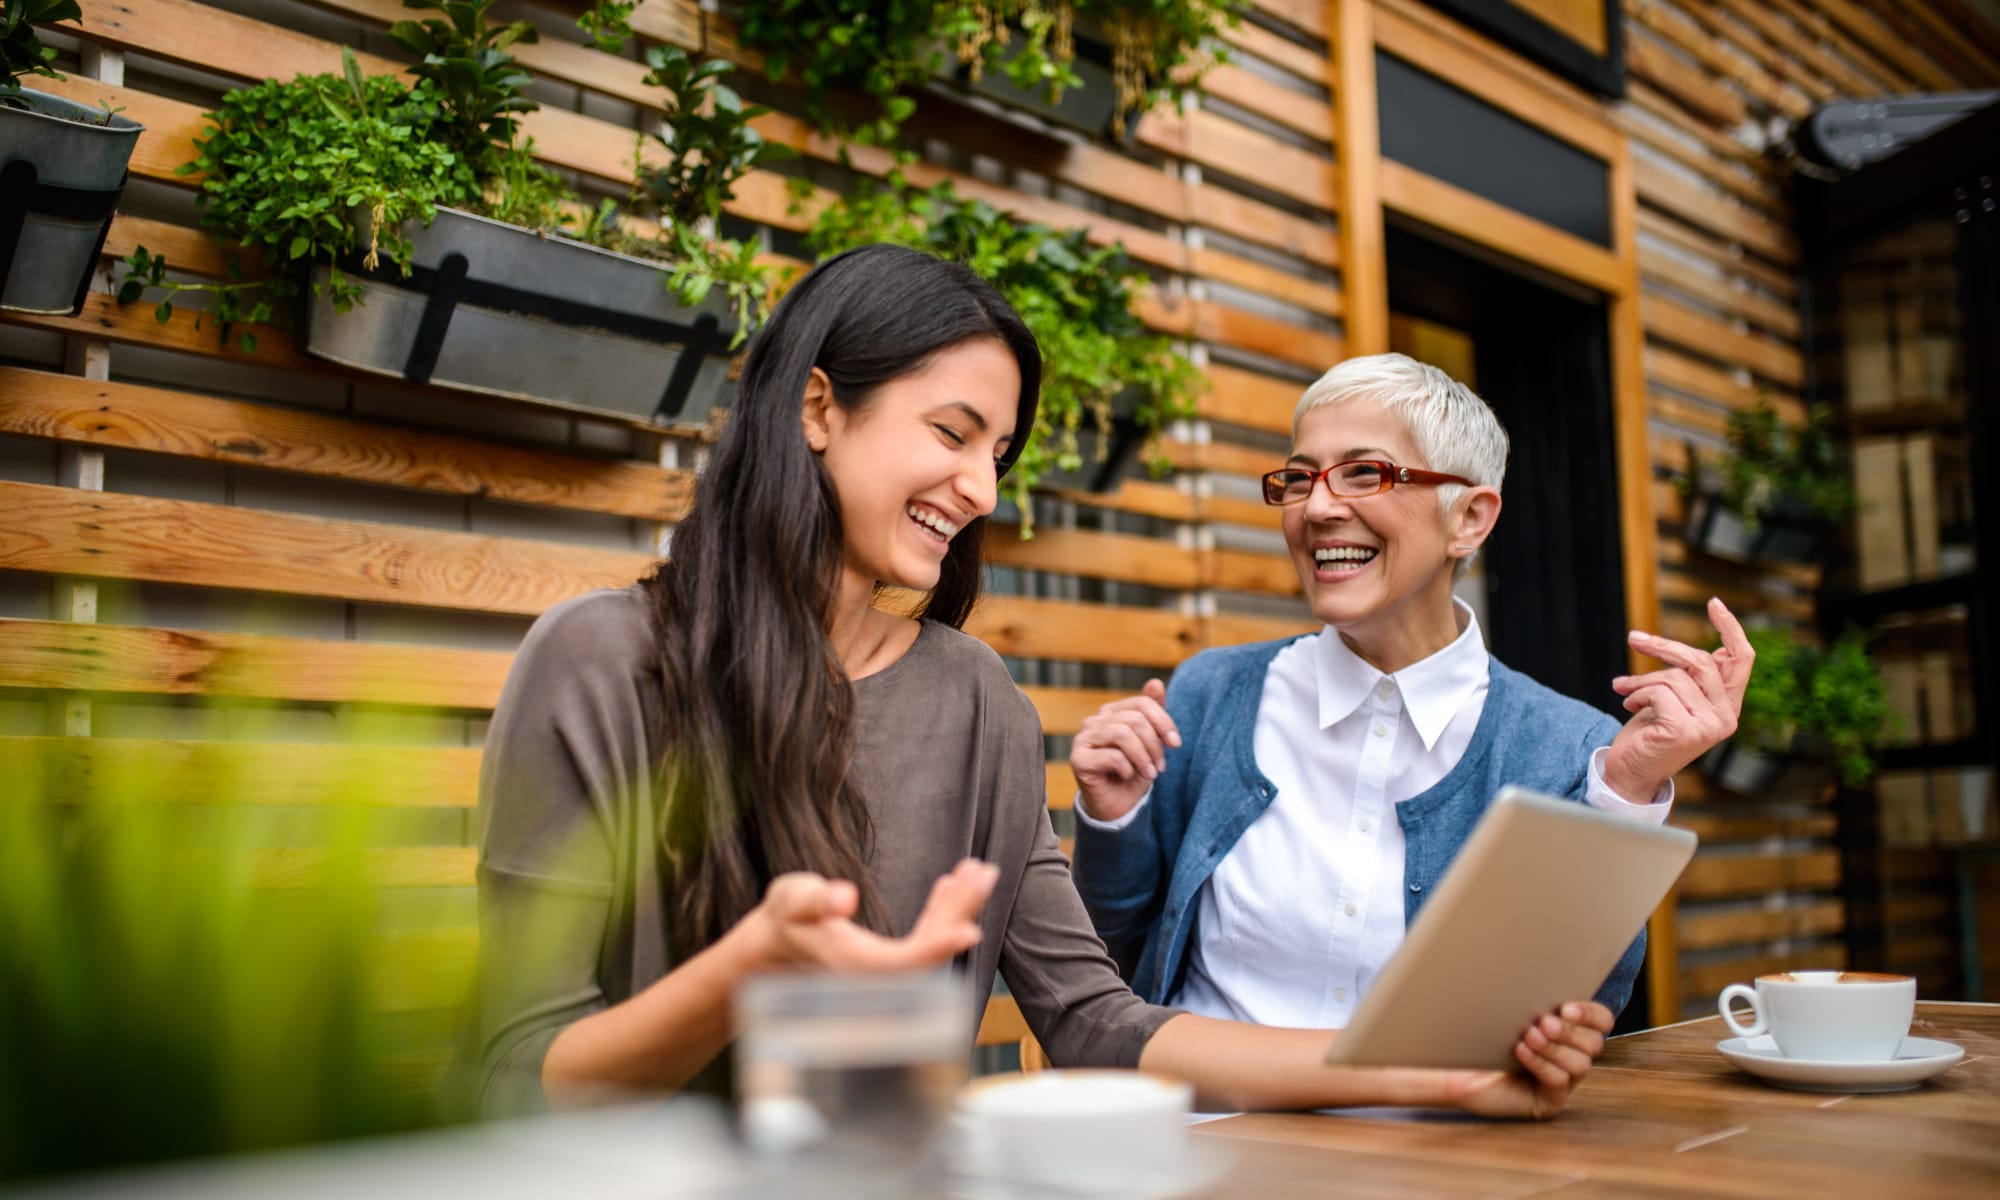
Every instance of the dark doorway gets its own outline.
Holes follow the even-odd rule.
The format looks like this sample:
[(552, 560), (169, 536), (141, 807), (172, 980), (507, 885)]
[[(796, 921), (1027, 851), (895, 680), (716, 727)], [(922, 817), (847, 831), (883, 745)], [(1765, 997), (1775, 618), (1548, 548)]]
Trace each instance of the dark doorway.
[[(1391, 312), (1451, 328), (1470, 338), (1475, 389), (1494, 409), (1512, 439), (1501, 516), (1483, 556), (1485, 627), (1489, 649), (1501, 662), (1556, 690), (1625, 720), (1609, 681), (1628, 669), (1619, 496), (1614, 439), (1606, 304), (1602, 297), (1485, 253), (1447, 242), (1430, 230), (1390, 225), (1385, 242)], [(1643, 965), (1631, 999), (1615, 1025), (1619, 1034), (1651, 1026), (1647, 969)]]
[[(1493, 656), (1537, 681), (1625, 720), (1609, 681), (1627, 670), (1626, 620), (1606, 304), (1602, 297), (1469, 247), (1448, 243), (1433, 231), (1391, 224), (1385, 240), (1391, 312), (1448, 327), (1470, 338), (1475, 390), (1493, 407), (1511, 439), (1502, 516), (1483, 555), (1485, 630)], [(1620, 1033), (1646, 1028), (1651, 1022), (1646, 969), (1643, 965), (1631, 999), (1615, 1026)]]
[(1515, 270), (1414, 229), (1391, 226), (1387, 232), (1386, 253), (1391, 311), (1455, 328), (1470, 336), (1477, 373), (1474, 388), (1493, 407), (1512, 439), (1502, 516), (1484, 554), (1488, 646), (1499, 660), (1554, 689), (1624, 719), (1609, 680), (1627, 670), (1626, 629), (1606, 305), (1601, 297)]

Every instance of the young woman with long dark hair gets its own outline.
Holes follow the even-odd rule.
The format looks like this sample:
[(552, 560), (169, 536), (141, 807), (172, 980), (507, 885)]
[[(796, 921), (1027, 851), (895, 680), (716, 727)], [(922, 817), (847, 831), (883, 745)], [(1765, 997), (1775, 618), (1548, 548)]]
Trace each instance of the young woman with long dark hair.
[[(1444, 1104), (1497, 1115), (1552, 1115), (1599, 1050), (1610, 1015), (1586, 1004), (1543, 1018), (1517, 1048), (1524, 1072), (1354, 1071), (1323, 1066), (1326, 1033), (1230, 1024), (1143, 1003), (1122, 981), (1093, 931), (1047, 817), (1040, 722), (995, 653), (959, 630), (979, 594), (984, 521), (1034, 419), (1041, 362), (1032, 334), (1000, 295), (967, 269), (902, 248), (869, 245), (823, 263), (788, 294), (750, 348), (730, 417), (664, 563), (641, 585), (586, 595), (545, 613), (525, 639), (488, 734), (481, 789), (481, 980), (476, 1021), (479, 1106), (513, 1112), (612, 1090), (725, 1090), (732, 990), (750, 972), (779, 969), (893, 970), (941, 966), (961, 957), (981, 999), (1000, 972), (1051, 1059), (1061, 1065), (1140, 1066), (1190, 1078), (1210, 1105), (1294, 1108), (1354, 1103)], [(893, 615), (874, 604), (884, 586), (928, 594), (917, 617)]]

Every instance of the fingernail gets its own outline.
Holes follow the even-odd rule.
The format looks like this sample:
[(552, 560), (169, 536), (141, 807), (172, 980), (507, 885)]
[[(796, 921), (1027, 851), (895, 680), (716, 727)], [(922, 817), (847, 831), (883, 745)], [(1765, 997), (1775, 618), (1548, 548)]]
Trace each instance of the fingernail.
[(1652, 635), (1644, 631), (1638, 630), (1632, 630), (1628, 635), (1629, 640), (1639, 642), (1652, 641)]
[(1621, 675), (1614, 678), (1613, 683), (1614, 687), (1623, 686), (1631, 680), (1631, 676)]
[(1572, 1003), (1563, 1005), (1561, 1012), (1565, 1020), (1578, 1021), (1582, 1016), (1582, 1011), (1579, 1005)]
[(1173, 747), (1177, 748), (1182, 745), (1181, 738), (1177, 731), (1169, 731), (1167, 738), (1168, 744)]
[(1144, 765), (1144, 774), (1149, 780), (1158, 778), (1158, 770), (1150, 761)]

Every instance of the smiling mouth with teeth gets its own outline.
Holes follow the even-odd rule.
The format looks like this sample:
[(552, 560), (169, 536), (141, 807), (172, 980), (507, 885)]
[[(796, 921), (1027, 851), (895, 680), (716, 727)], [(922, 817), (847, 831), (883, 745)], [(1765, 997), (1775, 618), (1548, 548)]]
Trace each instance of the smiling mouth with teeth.
[(928, 534), (939, 542), (948, 542), (959, 530), (959, 526), (945, 519), (933, 511), (906, 504), (906, 514)]
[(1315, 568), (1338, 570), (1358, 569), (1374, 559), (1379, 553), (1378, 549), (1351, 546), (1319, 548), (1314, 550)]

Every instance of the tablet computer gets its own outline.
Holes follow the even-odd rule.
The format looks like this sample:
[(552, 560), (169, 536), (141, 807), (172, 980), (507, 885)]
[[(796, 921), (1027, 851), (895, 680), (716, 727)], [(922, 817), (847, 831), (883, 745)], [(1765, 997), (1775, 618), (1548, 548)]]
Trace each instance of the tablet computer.
[(1534, 1018), (1567, 1002), (1593, 996), (1691, 858), (1698, 840), (1693, 833), (1607, 813), (1509, 786), (1496, 797), (1346, 1028), (1333, 1042), (1325, 1061), (1345, 1065), (1512, 1069), (1514, 1045)]

